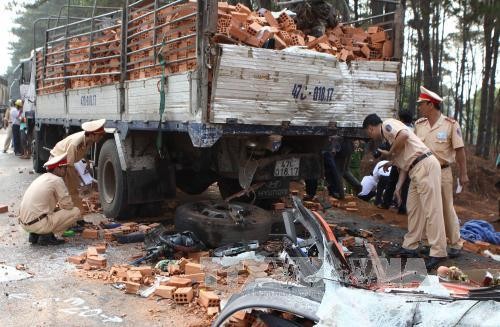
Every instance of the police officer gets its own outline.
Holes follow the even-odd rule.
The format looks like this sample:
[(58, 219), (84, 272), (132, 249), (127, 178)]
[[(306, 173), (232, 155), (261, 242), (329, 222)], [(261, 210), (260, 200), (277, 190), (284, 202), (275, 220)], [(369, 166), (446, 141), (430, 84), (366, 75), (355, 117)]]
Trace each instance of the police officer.
[(406, 125), (395, 119), (388, 119), (383, 122), (376, 114), (370, 114), (364, 120), (363, 127), (370, 138), (379, 141), (383, 139), (391, 144), (390, 150), (379, 149), (383, 156), (389, 160), (401, 170), (395, 193), (396, 198), (401, 202), (401, 187), (408, 174), (411, 180), (408, 193), (407, 205), (408, 215), (408, 231), (404, 237), (404, 241), (397, 253), (402, 256), (409, 257), (418, 257), (417, 249), (425, 226), (430, 247), (430, 255), (426, 260), (426, 266), (429, 270), (434, 268), (447, 257), (446, 242), (441, 196), (441, 169), (438, 160), (429, 149)]
[[(64, 243), (64, 240), (57, 239), (53, 233), (59, 233), (74, 225), (80, 216), (80, 211), (72, 202), (66, 186), (62, 177), (66, 174), (67, 164), (65, 153), (64, 155), (51, 158), (44, 166), (47, 172), (33, 181), (24, 194), (20, 207), (19, 222), (26, 231), (30, 233), (29, 238), (29, 242), (33, 244), (46, 245), (55, 245)], [(60, 207), (56, 212), (56, 205)]]
[(78, 187), (80, 184), (79, 174), (74, 167), (74, 164), (84, 158), (92, 145), (103, 137), (104, 133), (104, 129), (105, 119), (100, 119), (83, 123), (82, 126), (83, 131), (72, 134), (57, 143), (50, 152), (51, 156), (59, 156), (67, 153), (67, 162), (70, 167), (65, 175), (64, 180), (67, 186), (73, 202), (81, 210), (83, 210), (82, 202), (78, 193)]
[(450, 165), (456, 160), (459, 170), (459, 180), (461, 185), (465, 185), (470, 181), (467, 174), (465, 150), (460, 127), (456, 121), (443, 115), (440, 110), (440, 105), (443, 99), (435, 93), (422, 86), (420, 86), (421, 93), (417, 101), (418, 105), (418, 110), (422, 118), (416, 121), (415, 130), (416, 135), (426, 144), (439, 161), (441, 168), (441, 189), (443, 212), (446, 234), (450, 242), (450, 247), (448, 251), (449, 257), (455, 257), (459, 255), (462, 245), (460, 239), (460, 225), (453, 204), (453, 180), (452, 171)]

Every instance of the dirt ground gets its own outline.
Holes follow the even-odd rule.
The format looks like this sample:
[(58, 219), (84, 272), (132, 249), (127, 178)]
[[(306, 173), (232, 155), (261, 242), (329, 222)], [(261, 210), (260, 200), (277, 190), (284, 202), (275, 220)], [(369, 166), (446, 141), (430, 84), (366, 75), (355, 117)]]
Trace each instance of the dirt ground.
[[(208, 326), (211, 320), (195, 305), (175, 305), (172, 301), (143, 298), (139, 296), (126, 294), (112, 286), (101, 281), (78, 276), (75, 267), (65, 261), (68, 256), (82, 253), (92, 241), (84, 240), (79, 237), (71, 238), (65, 245), (54, 247), (44, 247), (32, 246), (28, 243), (27, 234), (17, 222), (16, 215), (24, 191), (37, 176), (31, 173), (31, 161), (18, 159), (11, 153), (0, 153), (0, 204), (9, 204), (9, 213), (0, 214), (0, 275), (2, 266), (14, 267), (18, 264), (24, 264), (30, 277), (20, 280), (0, 281), (0, 326), (94, 326), (111, 325), (134, 326)], [(401, 241), (406, 225), (406, 217), (387, 210), (378, 209), (373, 205), (357, 200), (359, 211), (352, 214), (337, 208), (329, 209), (325, 214), (328, 222), (353, 229), (366, 229), (374, 232), (374, 240), (383, 240), (397, 243)], [(477, 218), (493, 221), (498, 219), (497, 210), (488, 199), (471, 197), (458, 201), (457, 212), (462, 220)], [(109, 266), (128, 262), (133, 256), (143, 254), (140, 244), (114, 245), (108, 247), (106, 254)], [(449, 260), (444, 264), (462, 267), (500, 268), (500, 263), (469, 253), (465, 253), (456, 260)], [(214, 185), (204, 194), (194, 197), (179, 195), (173, 203), (181, 203), (202, 199), (219, 197)], [(149, 221), (159, 221), (165, 224), (171, 224), (173, 217), (172, 201), (164, 206), (166, 210), (162, 216)], [(95, 213), (84, 216), (86, 221), (95, 222), (105, 219), (101, 214)], [(0, 135), (0, 144), (3, 144), (4, 131)]]

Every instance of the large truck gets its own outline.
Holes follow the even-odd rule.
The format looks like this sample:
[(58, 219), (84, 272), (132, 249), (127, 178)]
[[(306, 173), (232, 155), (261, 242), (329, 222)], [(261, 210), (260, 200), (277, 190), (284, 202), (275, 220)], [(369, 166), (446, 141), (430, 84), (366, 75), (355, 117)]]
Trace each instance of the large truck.
[[(126, 217), (143, 208), (159, 208), (158, 203), (167, 197), (175, 196), (177, 188), (189, 194), (200, 194), (216, 181), (224, 199), (244, 189), (256, 199), (275, 199), (288, 194), (290, 182), (295, 180), (318, 179), (323, 171), (321, 152), (329, 147), (332, 136), (347, 138), (362, 137), (361, 122), (365, 115), (376, 111), (383, 118), (393, 116), (398, 105), (399, 46), (395, 45), (392, 60), (357, 60), (342, 62), (332, 55), (318, 52), (278, 50), (224, 42), (228, 38), (218, 35), (218, 17), (222, 5), (215, 0), (186, 1), (139, 0), (101, 14), (94, 10), (90, 18), (74, 18), (67, 5), (68, 16), (46, 29), (42, 47), (33, 57), (33, 71), (36, 88), (36, 127), (33, 150), (33, 163), (36, 171), (41, 171), (43, 163), (49, 158), (49, 149), (66, 135), (78, 131), (83, 121), (105, 118), (108, 132), (104, 140), (92, 148), (92, 159), (96, 167), (100, 198), (104, 214), (110, 217)], [(379, 24), (379, 28), (390, 36), (390, 42), (399, 42), (397, 19)], [(394, 17), (398, 12), (391, 12), (386, 17)], [(185, 4), (194, 10), (185, 12)]]

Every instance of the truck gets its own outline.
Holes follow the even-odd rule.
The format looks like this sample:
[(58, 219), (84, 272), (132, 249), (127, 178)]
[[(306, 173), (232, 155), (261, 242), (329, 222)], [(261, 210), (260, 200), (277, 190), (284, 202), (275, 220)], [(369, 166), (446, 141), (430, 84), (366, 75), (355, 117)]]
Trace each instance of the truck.
[(8, 83), (6, 79), (0, 78), (0, 128), (3, 128), (3, 118), (5, 114), (5, 112), (9, 107), (9, 98)]
[[(338, 50), (324, 42), (315, 52), (294, 47), (279, 49), (250, 36), (239, 39), (229, 34), (226, 22), (247, 15), (239, 31), (252, 32), (250, 22), (263, 22), (263, 17), (248, 13), (247, 9), (211, 0), (188, 1), (139, 0), (127, 1), (121, 8), (101, 8), (94, 4), (91, 17), (75, 17), (73, 6), (67, 5), (67, 17), (48, 18), (42, 47), (32, 55), (32, 82), (35, 93), (35, 126), (33, 148), (33, 165), (37, 173), (41, 171), (52, 147), (67, 134), (78, 131), (83, 121), (106, 118), (106, 137), (92, 148), (91, 159), (96, 168), (101, 205), (106, 216), (116, 218), (131, 216), (149, 208), (156, 209), (165, 198), (174, 197), (178, 190), (191, 194), (200, 194), (216, 182), (224, 199), (236, 193), (247, 199), (265, 204), (288, 194), (290, 181), (317, 179), (323, 175), (322, 152), (331, 146), (332, 137), (348, 140), (363, 137), (361, 128), (362, 118), (375, 111), (383, 118), (393, 117), (398, 105), (400, 25), (397, 10), (381, 16), (395, 18), (378, 23), (374, 32), (385, 35), (387, 44), (394, 49), (390, 57), (382, 58), (376, 43), (371, 44), (364, 60), (342, 60), (331, 54)], [(356, 28), (347, 26), (338, 31), (345, 42), (352, 44), (343, 54), (360, 53), (361, 46), (352, 43)], [(292, 36), (301, 34), (293, 30), (293, 22), (285, 21)], [(351, 153), (344, 153), (340, 160), (347, 160)], [(302, 42), (299, 37), (291, 37), (292, 42)], [(283, 13), (273, 15), (279, 22)]]

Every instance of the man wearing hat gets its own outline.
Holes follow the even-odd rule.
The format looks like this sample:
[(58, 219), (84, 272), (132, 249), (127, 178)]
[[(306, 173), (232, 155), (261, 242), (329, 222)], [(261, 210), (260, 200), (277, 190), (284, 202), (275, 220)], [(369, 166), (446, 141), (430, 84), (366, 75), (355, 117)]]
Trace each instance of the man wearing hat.
[(400, 169), (399, 177), (395, 192), (396, 199), (401, 203), (401, 188), (408, 174), (411, 180), (408, 192), (407, 204), (408, 218), (408, 231), (405, 235), (403, 244), (396, 254), (407, 257), (417, 257), (419, 244), (425, 226), (430, 247), (430, 255), (426, 261), (426, 266), (429, 270), (438, 266), (441, 261), (445, 260), (447, 256), (446, 247), (446, 241), (441, 196), (441, 169), (438, 160), (424, 143), (403, 123), (395, 119), (388, 119), (383, 121), (375, 114), (371, 114), (364, 118), (363, 127), (369, 137), (375, 140), (384, 140), (391, 144), (390, 150), (378, 149), (384, 157)]
[(20, 128), (21, 120), (23, 112), (23, 100), (19, 99), (15, 101), (14, 106), (10, 111), (10, 117), (12, 128), (12, 142), (14, 147), (14, 151), (16, 156), (21, 156), (22, 154), (21, 136), (20, 132)]
[(467, 174), (465, 148), (459, 124), (454, 120), (443, 115), (440, 110), (440, 105), (443, 99), (438, 95), (422, 86), (420, 86), (421, 93), (417, 101), (418, 105), (418, 110), (422, 118), (416, 121), (415, 130), (416, 135), (426, 144), (439, 161), (441, 168), (441, 190), (443, 211), (446, 233), (446, 235), (450, 241), (450, 248), (447, 253), (451, 257), (455, 257), (459, 255), (462, 245), (460, 239), (460, 225), (453, 204), (453, 181), (452, 170), (450, 166), (456, 160), (459, 170), (459, 180), (461, 185), (465, 185), (470, 181)]
[(67, 154), (67, 161), (69, 166), (72, 166), (68, 170), (64, 178), (73, 202), (76, 206), (83, 210), (82, 202), (78, 193), (78, 187), (80, 184), (78, 173), (74, 167), (74, 164), (84, 158), (91, 146), (102, 138), (105, 132), (104, 129), (105, 119), (100, 119), (83, 123), (82, 126), (83, 131), (72, 134), (68, 136), (64, 139), (58, 142), (50, 152), (51, 156), (59, 156), (63, 154)]
[[(66, 154), (49, 159), (44, 166), (48, 172), (43, 174), (33, 181), (26, 191), (21, 202), (20, 208), (19, 221), (25, 231), (30, 233), (29, 238), (29, 242), (33, 244), (46, 245), (57, 245), (65, 242), (63, 240), (57, 239), (53, 233), (60, 233), (74, 225), (80, 216), (80, 209), (74, 206), (63, 179), (66, 173), (67, 165)], [(56, 212), (56, 205), (60, 207)]]

